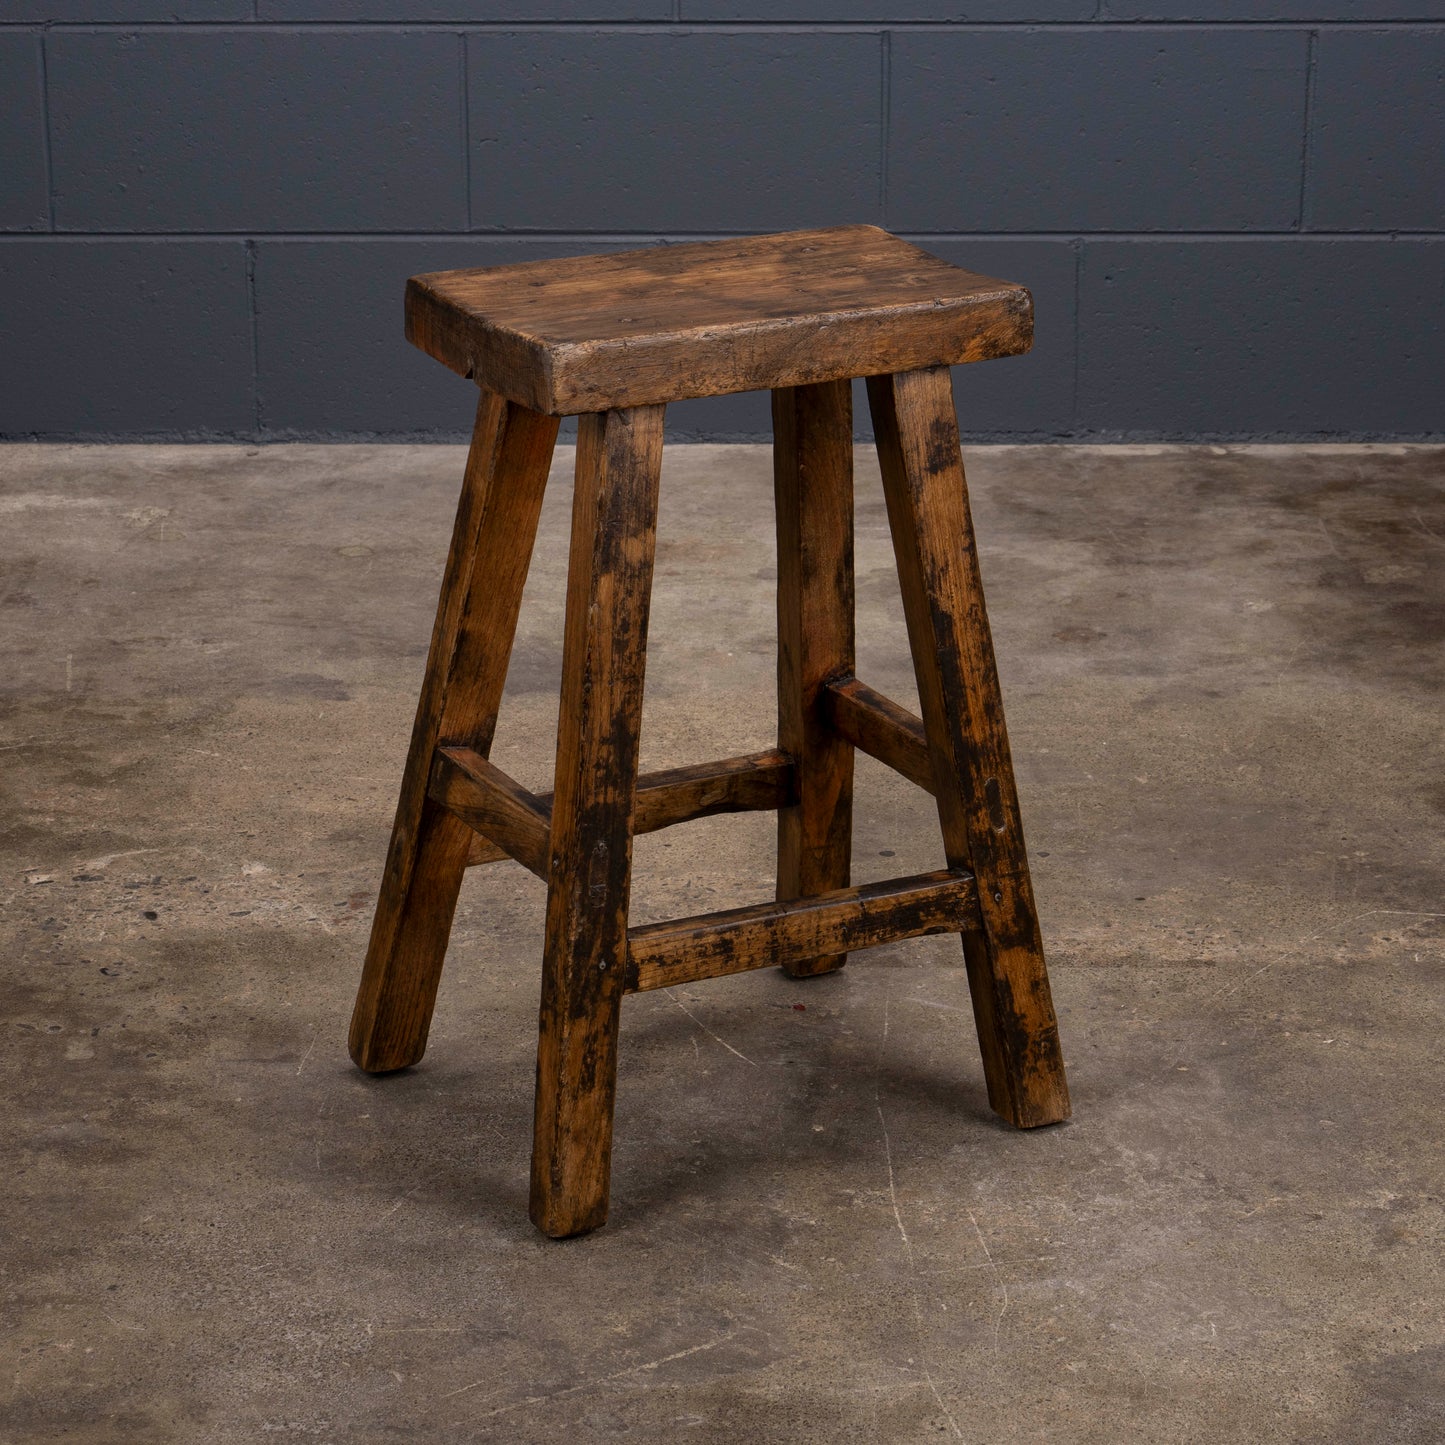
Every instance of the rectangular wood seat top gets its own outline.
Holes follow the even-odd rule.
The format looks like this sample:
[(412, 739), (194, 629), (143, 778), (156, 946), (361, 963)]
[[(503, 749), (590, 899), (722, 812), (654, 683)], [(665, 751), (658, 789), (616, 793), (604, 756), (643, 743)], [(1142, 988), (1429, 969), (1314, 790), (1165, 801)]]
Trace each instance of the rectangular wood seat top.
[(1030, 349), (1033, 305), (1026, 287), (966, 272), (874, 226), (859, 225), (421, 275), (407, 283), (406, 333), (409, 340), (446, 366), (504, 397), (548, 415), (566, 415), (756, 389), (785, 387), (1013, 355)]

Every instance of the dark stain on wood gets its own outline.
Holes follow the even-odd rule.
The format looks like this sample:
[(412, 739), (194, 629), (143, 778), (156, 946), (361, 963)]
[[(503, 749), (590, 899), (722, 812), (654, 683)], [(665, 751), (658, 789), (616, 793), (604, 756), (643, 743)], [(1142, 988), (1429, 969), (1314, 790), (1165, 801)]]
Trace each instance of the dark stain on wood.
[[(849, 742), (828, 725), (824, 695), (830, 678), (852, 674), (854, 659), (853, 472), (851, 385), (845, 380), (773, 391), (775, 505), (778, 545), (777, 624), (778, 737), (780, 748), (797, 759), (797, 801), (778, 811), (777, 897), (783, 900), (829, 892), (849, 885), (852, 825), (853, 748)], [(846, 963), (846, 952), (807, 958), (790, 957), (782, 966), (795, 977), (832, 972)]]
[(540, 1230), (555, 1237), (585, 1232), (604, 1222), (608, 1206), (619, 1009), (624, 983), (638, 741), (662, 443), (662, 406), (590, 415), (580, 423), (567, 598), (539, 1037), (530, 1215)]
[[(995, 662), (979, 572), (947, 367), (868, 379), (868, 391), (925, 727), (948, 865), (971, 870), (977, 878), (982, 927), (964, 934), (964, 948), (991, 1106), (1020, 1128), (1050, 1123), (1069, 1117), (1069, 1101), (1032, 891)], [(993, 779), (998, 803), (991, 807), (986, 784)]]

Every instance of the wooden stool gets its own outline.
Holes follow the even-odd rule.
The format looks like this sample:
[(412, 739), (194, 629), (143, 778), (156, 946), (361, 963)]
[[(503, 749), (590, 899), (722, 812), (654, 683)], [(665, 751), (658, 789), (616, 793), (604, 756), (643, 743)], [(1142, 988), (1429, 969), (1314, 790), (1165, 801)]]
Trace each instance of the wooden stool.
[[(1032, 1128), (1068, 1117), (1068, 1095), (1032, 892), (966, 493), (948, 366), (1028, 350), (1032, 303), (1025, 288), (964, 272), (872, 226), (849, 227), (419, 276), (407, 286), (407, 337), (482, 390), (412, 741), (350, 1037), (351, 1056), (366, 1071), (400, 1070), (422, 1058), (461, 879), (466, 866), (512, 856), (548, 883), (529, 1212), (541, 1231), (560, 1238), (598, 1228), (607, 1216), (620, 1006), (622, 995), (776, 964), (798, 979), (838, 969), (851, 951), (923, 934), (961, 932), (991, 1106), (1013, 1125)], [(772, 388), (778, 540), (779, 734), (777, 750), (638, 777), (638, 744), (665, 403), (677, 399)], [(554, 793), (534, 796), (487, 761), (560, 415), (580, 413)], [(778, 901), (628, 929), (632, 836), (713, 813), (778, 810)], [(851, 387), (866, 376), (923, 717), (914, 717), (854, 677)], [(853, 750), (860, 747), (936, 796), (948, 867), (941, 871), (849, 888)]]

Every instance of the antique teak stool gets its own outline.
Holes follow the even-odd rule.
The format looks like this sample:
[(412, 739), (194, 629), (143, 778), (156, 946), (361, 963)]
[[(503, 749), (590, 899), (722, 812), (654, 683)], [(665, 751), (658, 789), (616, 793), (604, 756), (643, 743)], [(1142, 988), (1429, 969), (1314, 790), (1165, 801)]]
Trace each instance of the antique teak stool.
[[(623, 995), (777, 964), (796, 979), (836, 971), (851, 951), (928, 933), (960, 932), (991, 1106), (1012, 1125), (1031, 1128), (1068, 1117), (1067, 1089), (1032, 893), (962, 467), (948, 366), (1027, 351), (1032, 339), (1031, 299), (1025, 288), (964, 272), (870, 225), (419, 276), (407, 286), (408, 339), (482, 390), (400, 799), (349, 1041), (355, 1063), (373, 1073), (402, 1069), (422, 1058), (463, 870), (510, 855), (548, 883), (531, 1174), (531, 1219), (547, 1235), (568, 1236), (600, 1227), (607, 1214), (620, 1004)], [(778, 748), (748, 756), (638, 776), (638, 745), (665, 404), (678, 399), (772, 389), (778, 562)], [(487, 761), (560, 416), (580, 413), (554, 793), (534, 796)], [(632, 837), (716, 812), (778, 810), (777, 901), (628, 929)], [(914, 717), (854, 676), (851, 377), (866, 378), (923, 717)], [(853, 750), (859, 747), (936, 796), (947, 865), (942, 871), (849, 887)]]

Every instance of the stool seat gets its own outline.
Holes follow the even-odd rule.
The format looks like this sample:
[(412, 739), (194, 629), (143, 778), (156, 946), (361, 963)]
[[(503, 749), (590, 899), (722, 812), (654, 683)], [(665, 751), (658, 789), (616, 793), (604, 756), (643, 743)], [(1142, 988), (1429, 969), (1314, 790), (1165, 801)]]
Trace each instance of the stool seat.
[(547, 415), (586, 413), (764, 388), (774, 389), (1008, 356), (1030, 349), (1033, 307), (1026, 287), (964, 271), (872, 225), (854, 225), (741, 239), (656, 247), (611, 254), (421, 275), (408, 282), (405, 331), (409, 340), (449, 368), (507, 399)]

